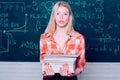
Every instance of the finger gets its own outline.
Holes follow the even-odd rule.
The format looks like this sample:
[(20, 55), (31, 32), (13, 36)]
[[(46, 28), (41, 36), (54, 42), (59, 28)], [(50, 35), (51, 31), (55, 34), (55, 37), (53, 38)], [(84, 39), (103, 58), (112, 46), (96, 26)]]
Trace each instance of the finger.
[(47, 63), (43, 64), (46, 66), (44, 66), (45, 68), (44, 69), (46, 73), (46, 75), (49, 75), (49, 70), (48, 72), (49, 64)]
[(46, 75), (47, 73), (46, 68), (47, 70), (47, 65), (45, 63), (44, 66), (43, 74)]
[(60, 67), (60, 75), (62, 75), (62, 67)]
[(45, 75), (46, 73), (46, 71), (42, 71), (42, 74)]
[(51, 75), (51, 69), (49, 63), (46, 70), (47, 70), (47, 75)]
[(69, 73), (68, 76), (69, 77), (75, 76), (75, 74), (73, 73)]
[(63, 64), (63, 69), (64, 71), (67, 70), (67, 65), (65, 64)]
[(65, 65), (63, 69), (63, 72), (64, 76), (67, 76), (67, 66)]
[(51, 69), (51, 74), (54, 75), (54, 71), (51, 65), (49, 65), (50, 71)]
[(65, 69), (68, 70), (68, 64), (65, 64)]
[(62, 76), (66, 75), (64, 73), (63, 67), (60, 67), (60, 75)]
[(67, 75), (68, 68), (67, 64), (64, 64), (63, 67), (64, 75)]
[(48, 63), (44, 63), (44, 69), (45, 71), (48, 66)]
[(48, 71), (49, 75), (53, 75), (53, 70), (51, 66), (49, 64), (48, 69)]
[(47, 61), (45, 64), (44, 62), (44, 66), (48, 65)]
[(65, 66), (66, 66), (66, 72), (68, 76), (69, 71), (69, 67), (67, 63)]
[(48, 66), (46, 70), (47, 70), (47, 75), (54, 75), (54, 71), (51, 65), (49, 63)]
[(53, 69), (52, 66), (50, 66), (52, 74), (53, 76), (55, 74)]

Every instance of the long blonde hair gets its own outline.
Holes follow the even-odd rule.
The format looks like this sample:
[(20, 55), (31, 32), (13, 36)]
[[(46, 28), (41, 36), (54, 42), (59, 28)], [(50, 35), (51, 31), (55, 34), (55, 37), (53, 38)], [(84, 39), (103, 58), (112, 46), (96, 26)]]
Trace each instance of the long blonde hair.
[(46, 29), (44, 33), (54, 33), (56, 29), (55, 18), (55, 13), (60, 6), (65, 7), (68, 9), (70, 14), (68, 23), (65, 30), (66, 32), (66, 34), (68, 34), (72, 31), (74, 31), (73, 26), (73, 15), (71, 9), (71, 8), (68, 3), (67, 3), (63, 1), (58, 1), (54, 6), (52, 10), (52, 11), (49, 22)]

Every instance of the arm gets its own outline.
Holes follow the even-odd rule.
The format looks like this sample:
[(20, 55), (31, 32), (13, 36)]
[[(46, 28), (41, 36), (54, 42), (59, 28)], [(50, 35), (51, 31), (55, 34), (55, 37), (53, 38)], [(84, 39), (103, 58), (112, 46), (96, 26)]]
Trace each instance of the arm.
[[(77, 59), (76, 64), (75, 72), (71, 74), (70, 72), (68, 75), (69, 76), (74, 76), (80, 74), (84, 69), (85, 63), (86, 65), (85, 53), (85, 49), (83, 49), (81, 54), (79, 55)], [(81, 51), (80, 50), (80, 52), (81, 52)]]
[(83, 36), (80, 41), (80, 45), (78, 45), (78, 48), (79, 52), (78, 53), (79, 55), (76, 61), (76, 66), (75, 73), (76, 75), (80, 73), (84, 70), (84, 67), (86, 63), (85, 54), (85, 41)]
[(44, 68), (42, 72), (43, 75), (45, 76), (49, 76), (54, 75), (54, 72), (51, 65), (48, 63), (43, 63), (45, 55), (48, 49), (47, 47), (47, 43), (44, 35), (43, 34), (40, 38), (40, 60), (41, 64), (45, 67)]
[[(75, 74), (77, 75), (83, 71), (84, 69), (85, 63), (86, 65), (85, 53), (83, 53), (77, 58), (76, 65)], [(83, 52), (85, 52), (84, 50)]]
[[(74, 66), (76, 66), (75, 71), (74, 73), (69, 73), (68, 69), (68, 65), (66, 65), (64, 64), (61, 70), (62, 70), (61, 73), (62, 76), (66, 76), (69, 77), (77, 75), (83, 71), (84, 69), (85, 63), (86, 65), (85, 52), (85, 42), (83, 37), (79, 37), (79, 42), (76, 44), (77, 48), (77, 52), (78, 56), (76, 61), (76, 65)], [(63, 72), (62, 73), (62, 71), (63, 71)], [(67, 71), (68, 71), (68, 72), (67, 73)], [(62, 74), (63, 73), (65, 74)]]
[(44, 59), (44, 57), (47, 51), (47, 44), (45, 38), (45, 36), (43, 35), (41, 35), (39, 43), (40, 47), (40, 62), (42, 63)]

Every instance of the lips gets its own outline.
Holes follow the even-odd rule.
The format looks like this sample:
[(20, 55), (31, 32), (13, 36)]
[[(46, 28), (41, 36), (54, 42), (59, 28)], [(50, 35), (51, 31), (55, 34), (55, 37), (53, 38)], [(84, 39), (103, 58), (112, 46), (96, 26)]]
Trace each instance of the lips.
[(64, 20), (60, 20), (59, 23), (64, 23)]

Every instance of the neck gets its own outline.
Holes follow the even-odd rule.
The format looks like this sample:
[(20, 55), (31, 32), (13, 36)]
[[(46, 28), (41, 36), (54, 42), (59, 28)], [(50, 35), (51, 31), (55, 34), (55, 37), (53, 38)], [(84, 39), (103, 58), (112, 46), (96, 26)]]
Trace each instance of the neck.
[(55, 35), (60, 35), (58, 36), (62, 35), (60, 36), (65, 35), (66, 35), (65, 28), (63, 28), (57, 27), (56, 32), (55, 30)]

